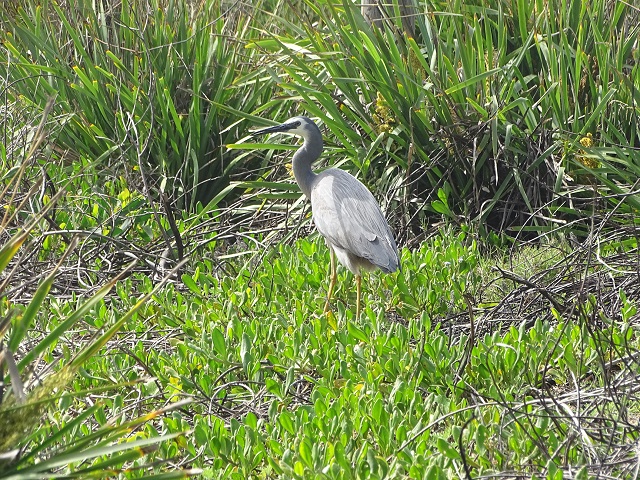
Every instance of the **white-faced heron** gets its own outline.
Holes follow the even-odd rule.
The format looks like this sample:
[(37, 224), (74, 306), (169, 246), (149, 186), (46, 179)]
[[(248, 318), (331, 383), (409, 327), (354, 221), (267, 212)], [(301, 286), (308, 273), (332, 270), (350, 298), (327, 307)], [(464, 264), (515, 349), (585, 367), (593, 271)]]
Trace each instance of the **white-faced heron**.
[(336, 259), (356, 276), (357, 288), (356, 318), (359, 318), (361, 295), (361, 275), (363, 271), (371, 271), (379, 268), (386, 273), (395, 272), (399, 267), (400, 261), (396, 244), (388, 224), (378, 204), (369, 190), (357, 179), (347, 172), (337, 168), (330, 168), (317, 174), (312, 171), (311, 166), (321, 155), (323, 148), (322, 134), (316, 124), (309, 118), (302, 116), (294, 117), (279, 125), (252, 132), (252, 136), (270, 133), (281, 132), (301, 136), (304, 140), (303, 145), (295, 153), (292, 160), (293, 173), (298, 184), (305, 196), (310, 199), (314, 223), (327, 242), (331, 253), (331, 279), (324, 311), (327, 312), (336, 281)]

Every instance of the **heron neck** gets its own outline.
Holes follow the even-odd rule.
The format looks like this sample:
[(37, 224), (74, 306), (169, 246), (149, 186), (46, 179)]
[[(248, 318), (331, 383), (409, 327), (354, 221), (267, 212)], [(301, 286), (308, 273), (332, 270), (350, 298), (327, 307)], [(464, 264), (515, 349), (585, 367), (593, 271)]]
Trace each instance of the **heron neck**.
[(305, 138), (303, 145), (295, 153), (292, 160), (292, 168), (296, 181), (307, 198), (310, 198), (313, 181), (316, 176), (311, 169), (313, 162), (318, 159), (322, 152), (323, 148), (323, 143), (321, 138)]

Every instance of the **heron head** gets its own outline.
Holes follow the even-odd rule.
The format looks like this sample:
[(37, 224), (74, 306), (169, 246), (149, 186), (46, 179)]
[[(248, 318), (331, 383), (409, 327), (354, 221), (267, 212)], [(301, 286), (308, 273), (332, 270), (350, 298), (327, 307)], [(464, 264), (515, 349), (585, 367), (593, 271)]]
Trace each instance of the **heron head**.
[(251, 136), (255, 136), (264, 134), (281, 132), (301, 136), (306, 138), (313, 132), (319, 132), (318, 128), (312, 120), (307, 117), (301, 116), (297, 116), (289, 119), (284, 123), (256, 131), (251, 132)]

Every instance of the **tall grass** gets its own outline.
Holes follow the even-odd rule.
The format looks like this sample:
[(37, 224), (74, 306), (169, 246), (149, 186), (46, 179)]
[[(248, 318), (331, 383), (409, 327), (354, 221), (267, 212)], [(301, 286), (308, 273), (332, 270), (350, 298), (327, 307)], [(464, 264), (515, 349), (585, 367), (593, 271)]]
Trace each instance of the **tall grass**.
[(246, 130), (247, 125), (221, 106), (249, 111), (261, 108), (271, 100), (270, 82), (252, 67), (257, 62), (243, 44), (255, 33), (255, 21), (245, 5), (231, 6), (215, 1), (194, 3), (154, 0), (139, 2), (96, 2), (80, 0), (68, 5), (45, 1), (38, 5), (22, 2), (8, 18), (10, 30), (2, 42), (7, 53), (10, 79), (8, 94), (26, 104), (42, 106), (49, 95), (56, 95), (56, 111), (68, 115), (57, 142), (62, 149), (71, 149), (83, 158), (95, 158), (113, 146), (118, 147), (109, 161), (123, 160), (128, 167), (138, 166), (150, 194), (158, 195), (158, 191), (168, 192), (181, 207), (193, 207), (196, 202), (208, 202), (228, 184), (228, 175), (241, 168), (223, 147)]
[[(483, 232), (538, 233), (590, 215), (601, 206), (627, 213), (636, 203), (625, 184), (632, 183), (638, 161), (638, 12), (632, 5), (606, 0), (579, 1), (447, 2), (419, 2), (415, 38), (402, 37), (402, 18), (392, 18), (381, 28), (369, 26), (351, 1), (258, 2), (250, 6), (209, 0), (195, 4), (155, 0), (117, 3), (80, 1), (72, 9), (45, 2), (37, 7), (26, 1), (8, 12), (10, 31), (2, 43), (8, 54), (9, 94), (26, 104), (42, 105), (47, 95), (58, 94), (59, 113), (67, 115), (58, 142), (84, 158), (93, 158), (114, 147), (110, 163), (123, 159), (141, 172), (140, 186), (150, 194), (167, 191), (180, 206), (191, 207), (225, 193), (230, 179), (255, 180), (254, 169), (266, 169), (270, 158), (235, 152), (224, 147), (243, 138), (251, 123), (260, 123), (259, 116), (282, 120), (294, 113), (306, 113), (319, 119), (328, 133), (328, 161), (353, 170), (389, 204), (406, 238), (421, 231), (425, 218), (443, 215), (453, 222), (473, 221)], [(259, 180), (276, 181), (279, 189), (290, 189), (280, 178), (264, 173)], [(605, 200), (594, 203), (594, 187)]]
[[(419, 232), (425, 212), (442, 214), (454, 221), (472, 221), (487, 232), (510, 230), (512, 234), (546, 231), (567, 220), (591, 215), (591, 207), (579, 199), (593, 196), (592, 177), (597, 177), (598, 196), (629, 191), (611, 176), (630, 186), (639, 157), (638, 90), (640, 70), (637, 64), (638, 39), (637, 10), (623, 2), (535, 1), (520, 0), (512, 2), (421, 2), (415, 38), (398, 38), (399, 17), (382, 30), (368, 26), (352, 2), (307, 2), (321, 22), (292, 28), (293, 35), (268, 35), (251, 45), (256, 50), (272, 56), (281, 74), (282, 96), (294, 99), (304, 111), (320, 119), (330, 136), (329, 162), (347, 162), (373, 188), (401, 207), (402, 223)], [(633, 205), (633, 197), (613, 197), (608, 202)], [(589, 155), (601, 158), (596, 162), (584, 161)]]

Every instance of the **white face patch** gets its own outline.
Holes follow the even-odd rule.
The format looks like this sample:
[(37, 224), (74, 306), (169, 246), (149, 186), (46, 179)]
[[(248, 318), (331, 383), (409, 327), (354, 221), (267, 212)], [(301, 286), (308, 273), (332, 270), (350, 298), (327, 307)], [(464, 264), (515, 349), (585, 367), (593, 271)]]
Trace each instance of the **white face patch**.
[(287, 133), (304, 136), (305, 131), (308, 131), (309, 127), (307, 123), (304, 118), (298, 117), (293, 117), (285, 122), (285, 126), (286, 125), (291, 127), (287, 130)]

